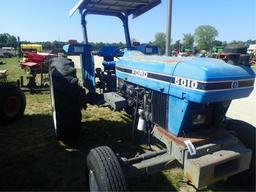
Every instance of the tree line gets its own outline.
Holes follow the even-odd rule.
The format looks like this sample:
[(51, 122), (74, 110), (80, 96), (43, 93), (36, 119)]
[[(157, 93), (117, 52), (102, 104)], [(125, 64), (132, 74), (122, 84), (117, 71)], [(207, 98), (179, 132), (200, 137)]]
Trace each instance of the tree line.
[[(213, 47), (220, 46), (224, 47), (228, 45), (244, 46), (248, 46), (251, 44), (256, 44), (256, 40), (239, 41), (235, 41), (235, 40), (230, 42), (222, 41), (217, 40), (218, 33), (217, 29), (210, 25), (202, 25), (198, 27), (195, 30), (194, 34), (189, 33), (183, 34), (183, 39), (181, 40), (177, 40), (175, 43), (171, 44), (171, 49), (174, 50), (181, 50), (181, 51), (197, 49), (198, 50), (203, 50), (211, 52), (213, 48)], [(155, 41), (151, 42), (152, 45), (156, 45), (160, 48), (162, 53), (163, 53), (165, 49), (166, 37), (165, 33), (160, 33), (155, 34)]]
[[(211, 51), (214, 46), (226, 46), (232, 44), (247, 46), (251, 44), (256, 44), (256, 40), (248, 40), (244, 42), (242, 41), (234, 41), (230, 42), (222, 41), (217, 40), (218, 33), (217, 29), (212, 26), (208, 25), (201, 25), (195, 29), (194, 35), (190, 33), (183, 34), (183, 39), (175, 41), (171, 46), (171, 50), (181, 50), (181, 51), (197, 49), (198, 50), (202, 50)], [(18, 39), (14, 36), (7, 33), (2, 33), (4, 34), (0, 34), (0, 47), (12, 47), (17, 48), (18, 44)], [(44, 50), (48, 51), (57, 50), (61, 50), (64, 45), (68, 44), (68, 42), (60, 41), (55, 41), (51, 42), (47, 41), (45, 42), (32, 42), (34, 43), (42, 44)], [(147, 43), (156, 46), (160, 48), (160, 53), (164, 53), (165, 49), (166, 37), (165, 33), (159, 33), (155, 34), (155, 41)], [(115, 43), (92, 42), (90, 43), (95, 51), (99, 50), (101, 46), (108, 45), (118, 47), (125, 47), (125, 44), (121, 42)], [(19, 43), (32, 43), (27, 41), (22, 41)], [(133, 37), (131, 41), (136, 41)]]
[[(20, 44), (29, 44), (33, 43), (36, 44), (40, 44), (42, 45), (44, 50), (47, 51), (57, 50), (61, 50), (64, 45), (68, 44), (68, 42), (62, 41), (57, 41), (49, 42), (51, 41), (39, 42), (21, 41), (20, 40)], [(18, 46), (18, 38), (17, 38), (14, 36), (7, 33), (2, 33), (4, 34), (0, 34), (0, 48), (3, 47), (12, 47), (17, 48)], [(125, 45), (125, 44), (121, 42), (117, 43), (112, 43), (94, 42), (90, 42), (93, 48), (93, 50), (99, 50), (101, 46), (107, 45), (117, 47), (124, 47)]]
[(2, 33), (4, 34), (0, 34), (0, 48), (3, 47), (12, 47), (16, 48), (17, 46), (17, 38), (14, 36), (7, 33)]

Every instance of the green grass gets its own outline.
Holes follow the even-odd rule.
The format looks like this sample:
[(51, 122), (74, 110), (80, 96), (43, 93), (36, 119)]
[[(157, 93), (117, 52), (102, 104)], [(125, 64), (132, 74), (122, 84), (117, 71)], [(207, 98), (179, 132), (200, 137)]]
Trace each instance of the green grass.
[[(98, 146), (105, 145), (109, 146), (122, 156), (131, 157), (138, 152), (143, 151), (139, 144), (133, 144), (130, 139), (131, 128), (131, 122), (124, 114), (112, 111), (106, 107), (89, 106), (87, 110), (83, 112), (83, 126), (81, 135), (77, 142), (72, 145), (72, 149), (79, 149), (72, 152), (66, 148), (59, 145), (55, 138), (53, 127), (51, 114), (50, 97), (49, 92), (32, 95), (26, 92), (27, 104), (25, 114), (23, 118), (7, 126), (0, 126), (0, 151), (1, 155), (0, 160), (0, 190), (52, 190), (62, 191), (65, 190), (82, 190), (86, 189), (85, 174), (85, 161), (86, 155), (91, 148)], [(181, 168), (176, 167), (172, 169), (144, 178), (129, 180), (130, 190), (171, 191), (178, 190), (187, 186), (183, 183), (183, 173)], [(0, 69), (8, 69), (9, 76), (8, 79), (14, 81), (26, 73), (18, 67), (18, 60), (14, 58), (12, 59), (3, 59), (8, 64), (4, 65), (0, 65)], [(234, 186), (230, 186), (227, 182), (222, 182), (204, 191), (221, 190), (234, 190)]]
[(253, 65), (252, 68), (256, 74), (256, 65)]

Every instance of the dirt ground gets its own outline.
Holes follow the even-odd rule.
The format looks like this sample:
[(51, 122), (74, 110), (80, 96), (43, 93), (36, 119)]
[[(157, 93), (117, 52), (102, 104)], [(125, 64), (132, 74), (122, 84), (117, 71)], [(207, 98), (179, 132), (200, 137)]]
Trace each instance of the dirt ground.
[(227, 114), (227, 116), (231, 118), (236, 119), (242, 120), (256, 127), (256, 81), (255, 83), (254, 90), (248, 98), (233, 100)]

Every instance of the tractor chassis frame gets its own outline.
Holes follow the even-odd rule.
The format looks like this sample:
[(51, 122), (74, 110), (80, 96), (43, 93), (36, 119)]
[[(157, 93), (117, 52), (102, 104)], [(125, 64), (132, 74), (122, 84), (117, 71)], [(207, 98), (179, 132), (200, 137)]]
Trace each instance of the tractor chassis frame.
[[(246, 148), (237, 138), (233, 132), (229, 132), (225, 130), (215, 131), (214, 135), (210, 135), (206, 138), (185, 138), (177, 137), (172, 135), (162, 128), (155, 126), (153, 130), (153, 136), (162, 142), (166, 145), (166, 149), (155, 152), (147, 152), (141, 155), (131, 159), (121, 158), (121, 163), (123, 166), (126, 177), (129, 178), (140, 177), (150, 175), (171, 168), (179, 162), (183, 168), (185, 180), (188, 180), (191, 185), (198, 189), (202, 188), (217, 181), (223, 180), (233, 175), (246, 170), (249, 169), (252, 154), (251, 150)], [(191, 155), (184, 141), (189, 140), (193, 143), (197, 154)]]
[(43, 74), (40, 74), (40, 83), (41, 84), (37, 85), (38, 83), (36, 81), (36, 76), (31, 76), (25, 77), (29, 80), (28, 81), (27, 85), (24, 85), (24, 76), (21, 76), (19, 80), (17, 80), (18, 86), (25, 92), (30, 92), (31, 94), (47, 91), (51, 90), (50, 89), (49, 85), (44, 85), (43, 80)]

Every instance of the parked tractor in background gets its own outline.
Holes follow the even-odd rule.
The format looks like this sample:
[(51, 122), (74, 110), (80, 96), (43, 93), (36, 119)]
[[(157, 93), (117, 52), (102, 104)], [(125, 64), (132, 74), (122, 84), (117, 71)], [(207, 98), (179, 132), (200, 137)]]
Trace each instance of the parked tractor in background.
[(248, 53), (247, 55), (247, 47), (238, 45), (239, 46), (233, 45), (232, 45), (225, 47), (224, 50), (217, 55), (217, 58), (224, 60), (225, 62), (229, 62), (231, 64), (238, 65), (236, 64), (240, 63), (244, 65), (251, 65), (250, 61), (251, 57)]
[(218, 55), (224, 51), (224, 46), (214, 46), (211, 51), (211, 53), (210, 57), (214, 58), (218, 58)]
[[(8, 70), (0, 70), (0, 125), (3, 125), (11, 123), (16, 120), (20, 118), (24, 115), (24, 113), (26, 106), (26, 98), (24, 92), (21, 90), (19, 82), (12, 82), (8, 81)], [(9, 58), (15, 56), (16, 56), (16, 50), (12, 47), (4, 47), (0, 49), (0, 56), (5, 56), (3, 57)], [(0, 61), (0, 64), (5, 64), (5, 62)]]
[(224, 48), (224, 46), (215, 46), (212, 48), (212, 52), (218, 54), (222, 52), (223, 52)]
[[(216, 182), (242, 173), (241, 181), (246, 180), (248, 185), (255, 185), (255, 128), (245, 123), (232, 120), (227, 120), (225, 115), (232, 100), (247, 97), (253, 91), (255, 75), (251, 68), (246, 55), (238, 53), (234, 57), (231, 53), (227, 58), (227, 62), (218, 59), (187, 57), (174, 57), (158, 56), (153, 53), (146, 52), (131, 45), (128, 24), (128, 16), (132, 14), (134, 18), (139, 16), (161, 3), (161, 0), (139, 1), (106, 0), (96, 2), (93, 0), (81, 0), (72, 10), (70, 14), (74, 14), (78, 9), (81, 14), (81, 18), (84, 38), (84, 44), (69, 44), (64, 47), (65, 53), (69, 55), (79, 55), (81, 59), (81, 66), (83, 82), (86, 92), (79, 84), (73, 62), (65, 57), (53, 58), (50, 71), (51, 89), (51, 100), (53, 112), (53, 119), (55, 131), (58, 139), (65, 140), (75, 139), (79, 135), (81, 128), (81, 109), (85, 107), (87, 103), (97, 104), (101, 98), (113, 109), (117, 111), (126, 111), (133, 120), (131, 131), (133, 138), (138, 130), (148, 135), (148, 144), (151, 145), (152, 136), (164, 145), (157, 150), (143, 153), (132, 158), (118, 157), (108, 146), (100, 146), (91, 150), (86, 158), (90, 191), (120, 191), (127, 190), (126, 178), (135, 177), (143, 177), (170, 168), (174, 162), (179, 162), (184, 169), (184, 176), (195, 188), (200, 188)], [(92, 54), (92, 48), (88, 40), (85, 17), (90, 14), (113, 16), (117, 17), (123, 22), (126, 42), (126, 47), (121, 58), (117, 53), (120, 49), (105, 48), (98, 54), (104, 57), (104, 70), (95, 69)], [(98, 87), (102, 90), (102, 95), (97, 91)]]
[(0, 124), (7, 124), (12, 122), (18, 119), (23, 116), (25, 110), (26, 104), (26, 99), (24, 94), (20, 88), (18, 86), (17, 82), (8, 82), (7, 79), (7, 70), (0, 70)]

